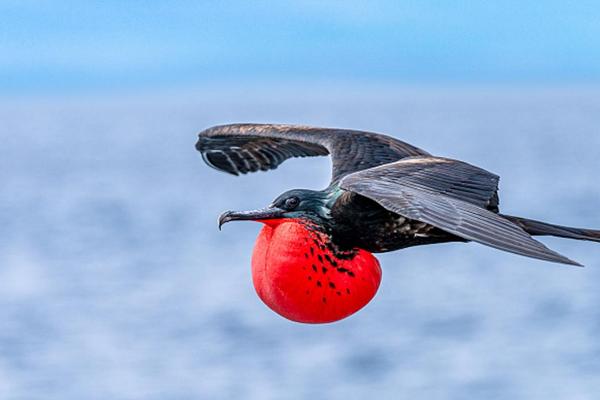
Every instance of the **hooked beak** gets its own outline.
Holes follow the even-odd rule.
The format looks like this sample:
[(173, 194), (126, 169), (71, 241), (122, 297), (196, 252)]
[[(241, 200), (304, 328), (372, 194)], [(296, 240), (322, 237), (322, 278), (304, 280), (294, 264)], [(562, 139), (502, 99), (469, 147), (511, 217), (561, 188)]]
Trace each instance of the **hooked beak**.
[(227, 211), (223, 213), (219, 216), (218, 221), (219, 230), (221, 230), (222, 225), (226, 223), (231, 221), (242, 220), (248, 220), (257, 221), (282, 218), (285, 212), (286, 211), (276, 207), (267, 207), (262, 209), (249, 211)]

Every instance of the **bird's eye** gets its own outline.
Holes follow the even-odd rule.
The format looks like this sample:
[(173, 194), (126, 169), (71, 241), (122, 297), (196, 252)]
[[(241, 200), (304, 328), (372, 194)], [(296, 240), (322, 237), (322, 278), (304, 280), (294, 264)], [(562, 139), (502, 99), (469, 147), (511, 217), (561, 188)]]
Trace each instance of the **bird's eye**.
[(286, 198), (285, 204), (285, 208), (289, 210), (293, 209), (298, 206), (299, 202), (300, 202), (298, 198), (294, 196), (287, 199)]

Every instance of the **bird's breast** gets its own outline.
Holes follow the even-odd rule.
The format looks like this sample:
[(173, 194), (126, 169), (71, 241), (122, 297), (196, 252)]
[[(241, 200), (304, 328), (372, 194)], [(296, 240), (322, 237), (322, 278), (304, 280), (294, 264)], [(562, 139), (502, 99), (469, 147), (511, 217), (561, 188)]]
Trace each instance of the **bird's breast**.
[(293, 321), (309, 323), (321, 323), (337, 321), (354, 313), (366, 305), (376, 294), (381, 278), (381, 269), (378, 261), (372, 254), (364, 250), (356, 249), (342, 256), (336, 255), (332, 248), (328, 236), (297, 219), (267, 220), (257, 239), (252, 258), (252, 272), (253, 282), (258, 295), (272, 310)]
[(387, 252), (413, 246), (454, 241), (461, 239), (425, 223), (407, 218), (386, 209), (374, 201), (352, 192), (344, 192), (332, 208), (331, 214), (332, 218), (331, 228), (333, 241), (338, 248), (361, 248), (373, 253)]

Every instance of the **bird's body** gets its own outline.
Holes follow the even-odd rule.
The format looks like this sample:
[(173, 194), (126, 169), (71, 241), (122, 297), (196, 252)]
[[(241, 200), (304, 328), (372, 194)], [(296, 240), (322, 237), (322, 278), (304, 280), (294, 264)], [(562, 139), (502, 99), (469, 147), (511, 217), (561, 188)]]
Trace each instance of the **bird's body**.
[[(502, 250), (548, 261), (575, 265), (579, 264), (549, 249), (530, 236), (535, 235), (549, 235), (600, 242), (600, 231), (566, 227), (500, 214), (497, 175), (461, 161), (433, 156), (418, 148), (390, 137), (368, 132), (281, 125), (238, 124), (214, 127), (200, 133), (196, 147), (210, 166), (235, 175), (275, 168), (287, 158), (330, 154), (333, 160), (333, 170), (331, 184), (324, 190), (295, 189), (284, 193), (265, 209), (245, 212), (225, 212), (219, 219), (220, 225), (231, 220), (255, 220), (267, 223), (255, 248), (253, 263), (254, 284), (261, 298), (274, 310), (291, 319), (304, 322), (331, 322), (355, 312), (371, 299), (378, 287), (381, 273), (379, 265), (370, 253), (388, 252), (412, 246), (449, 242), (473, 241)], [(312, 276), (327, 270), (332, 272), (321, 281)], [(344, 296), (344, 290), (327, 291), (344, 285), (352, 295)], [(335, 295), (327, 302), (328, 294), (340, 291), (340, 295)], [(274, 297), (263, 293), (279, 293)], [(367, 280), (377, 284), (364, 285)], [(320, 301), (314, 301), (316, 291)], [(294, 279), (281, 279), (283, 275)]]
[(413, 246), (465, 240), (426, 223), (401, 216), (384, 208), (374, 201), (350, 191), (343, 191), (331, 208), (331, 220), (328, 229), (332, 241), (335, 247), (342, 249), (361, 248), (374, 253), (382, 253), (401, 249)]

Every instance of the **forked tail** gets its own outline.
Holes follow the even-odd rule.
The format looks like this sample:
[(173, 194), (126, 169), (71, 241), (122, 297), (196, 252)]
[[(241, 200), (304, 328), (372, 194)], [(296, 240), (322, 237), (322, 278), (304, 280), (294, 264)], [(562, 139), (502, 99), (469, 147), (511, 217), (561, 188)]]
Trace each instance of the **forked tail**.
[(595, 230), (570, 227), (555, 225), (543, 222), (520, 217), (516, 217), (507, 215), (501, 215), (505, 218), (515, 223), (532, 236), (553, 236), (572, 239), (600, 242), (600, 230)]

